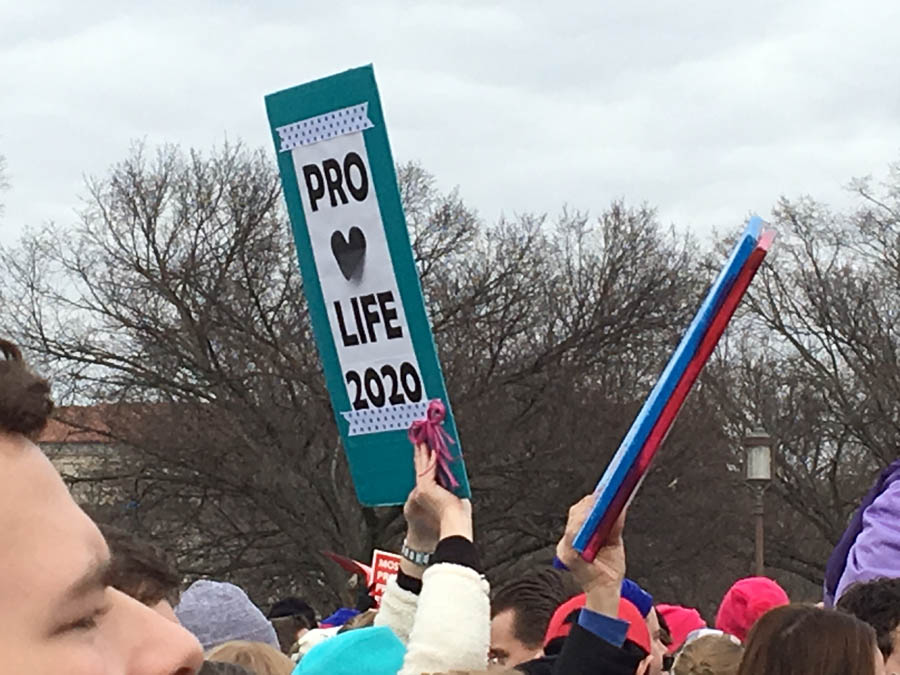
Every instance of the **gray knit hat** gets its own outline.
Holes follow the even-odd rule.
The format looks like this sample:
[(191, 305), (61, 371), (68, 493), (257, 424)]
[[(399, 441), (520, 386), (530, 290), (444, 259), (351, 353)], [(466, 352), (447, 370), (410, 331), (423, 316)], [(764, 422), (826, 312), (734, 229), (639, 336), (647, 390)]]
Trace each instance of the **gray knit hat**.
[(280, 650), (278, 639), (273, 626), (242, 589), (230, 583), (205, 580), (197, 580), (182, 595), (179, 603), (175, 609), (176, 616), (182, 625), (197, 637), (205, 651), (232, 640), (242, 640), (265, 643)]

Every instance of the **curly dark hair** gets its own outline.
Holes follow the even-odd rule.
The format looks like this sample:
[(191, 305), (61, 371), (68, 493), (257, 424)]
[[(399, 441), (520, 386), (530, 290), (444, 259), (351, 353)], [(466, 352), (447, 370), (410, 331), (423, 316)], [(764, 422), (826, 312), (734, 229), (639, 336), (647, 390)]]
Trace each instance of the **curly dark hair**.
[(891, 656), (894, 648), (894, 635), (900, 623), (900, 578), (881, 578), (872, 581), (854, 584), (847, 589), (838, 601), (837, 608), (852, 615), (870, 625), (875, 629), (879, 649), (886, 659)]
[(24, 362), (20, 349), (8, 340), (0, 339), (0, 351), (4, 357), (0, 362), (0, 429), (12, 433), (18, 433), (33, 438), (44, 429), (54, 406), (50, 393), (50, 386), (46, 380), (35, 375)]

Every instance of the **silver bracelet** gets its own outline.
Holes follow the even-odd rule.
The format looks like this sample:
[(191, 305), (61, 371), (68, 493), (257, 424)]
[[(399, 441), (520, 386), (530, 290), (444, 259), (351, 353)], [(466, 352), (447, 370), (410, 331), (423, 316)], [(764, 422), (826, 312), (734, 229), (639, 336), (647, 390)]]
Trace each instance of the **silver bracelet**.
[(402, 557), (407, 560), (418, 566), (427, 567), (430, 563), (434, 552), (424, 552), (411, 549), (407, 544), (406, 540), (404, 540), (400, 552)]

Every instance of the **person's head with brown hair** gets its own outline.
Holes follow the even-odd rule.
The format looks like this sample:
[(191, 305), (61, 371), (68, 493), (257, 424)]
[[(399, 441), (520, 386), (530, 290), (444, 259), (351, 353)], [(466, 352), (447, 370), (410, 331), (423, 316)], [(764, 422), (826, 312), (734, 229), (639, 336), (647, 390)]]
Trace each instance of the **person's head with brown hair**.
[(675, 660), (671, 675), (737, 675), (743, 653), (743, 649), (738, 640), (726, 634), (702, 636), (686, 644)]
[(109, 548), (96, 525), (74, 501), (59, 474), (31, 438), (43, 428), (52, 409), (48, 383), (28, 370), (16, 345), (0, 339), (0, 451), (0, 530), (5, 544), (0, 548), (0, 658), (3, 672), (37, 675), (116, 673), (120, 675), (195, 675), (203, 660), (198, 641), (175, 622), (166, 619), (110, 585), (107, 576), (111, 564)]
[(885, 660), (886, 669), (891, 673), (900, 672), (900, 578), (881, 578), (868, 582), (856, 583), (848, 588), (839, 599), (837, 609), (846, 612), (867, 623), (875, 629), (879, 648)]
[(744, 656), (737, 675), (884, 675), (884, 663), (877, 646), (875, 632), (870, 626), (850, 615), (809, 605), (788, 605), (770, 611), (757, 621), (746, 642)]
[(270, 645), (263, 643), (238, 640), (234, 640), (222, 644), (208, 652), (206, 656), (207, 660), (217, 662), (232, 663), (243, 667), (258, 675), (290, 675), (296, 665), (288, 657)]
[(158, 547), (122, 529), (109, 525), (100, 525), (100, 529), (110, 549), (112, 560), (108, 581), (115, 588), (153, 609), (167, 618), (178, 621), (173, 610), (179, 601), (181, 586), (181, 578), (166, 553)]
[(318, 623), (315, 611), (308, 603), (299, 597), (289, 596), (278, 601), (273, 604), (266, 616), (271, 622), (276, 632), (282, 652), (286, 654), (291, 654), (293, 647), (301, 637), (309, 631), (317, 627)]
[(32, 439), (45, 427), (54, 406), (50, 393), (50, 387), (47, 381), (34, 374), (27, 366), (18, 347), (7, 340), (0, 339), (0, 351), (4, 358), (0, 362), (0, 428), (8, 432), (21, 434)]
[(550, 620), (557, 608), (567, 600), (581, 592), (576, 586), (567, 584), (565, 578), (555, 570), (547, 568), (513, 580), (499, 587), (491, 597), (491, 658), (493, 662), (511, 667), (538, 657), (542, 652), (545, 634)]

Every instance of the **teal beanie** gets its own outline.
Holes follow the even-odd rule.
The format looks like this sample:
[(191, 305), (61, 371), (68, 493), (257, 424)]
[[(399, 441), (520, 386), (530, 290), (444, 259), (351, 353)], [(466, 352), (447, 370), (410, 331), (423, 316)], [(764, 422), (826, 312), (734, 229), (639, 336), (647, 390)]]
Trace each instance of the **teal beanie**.
[(294, 670), (292, 675), (359, 675), (363, 672), (367, 675), (396, 675), (401, 668), (406, 650), (403, 644), (388, 627), (367, 627), (346, 632), (335, 636), (317, 645), (306, 654)]

